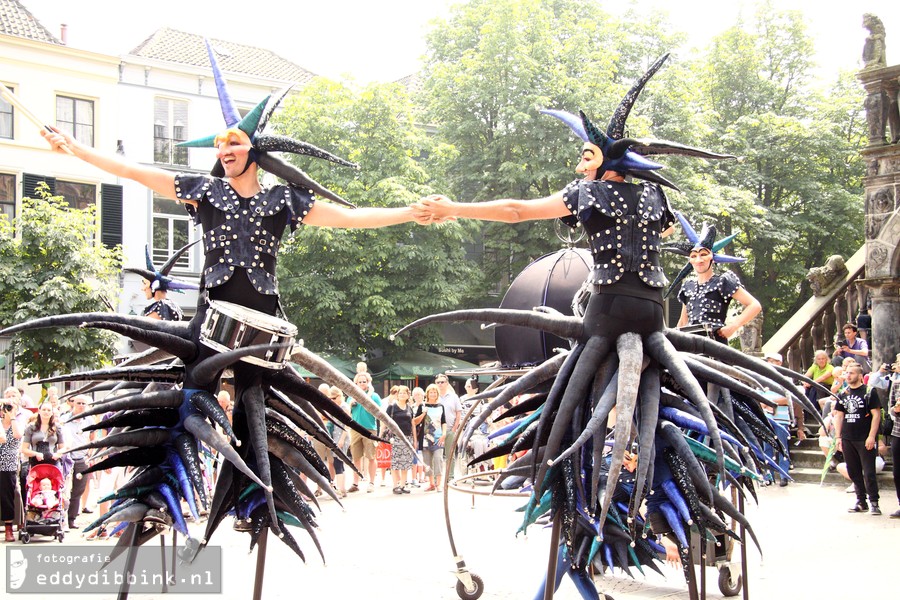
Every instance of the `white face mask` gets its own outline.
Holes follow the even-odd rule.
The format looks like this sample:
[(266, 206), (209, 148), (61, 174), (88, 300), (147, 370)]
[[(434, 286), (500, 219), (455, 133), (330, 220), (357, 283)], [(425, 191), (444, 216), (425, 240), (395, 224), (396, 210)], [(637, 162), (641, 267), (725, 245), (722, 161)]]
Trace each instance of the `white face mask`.
[(576, 168), (576, 173), (585, 173), (588, 179), (596, 179), (596, 174), (600, 167), (603, 161), (603, 154), (601, 148), (590, 142), (585, 142), (582, 149), (580, 161)]

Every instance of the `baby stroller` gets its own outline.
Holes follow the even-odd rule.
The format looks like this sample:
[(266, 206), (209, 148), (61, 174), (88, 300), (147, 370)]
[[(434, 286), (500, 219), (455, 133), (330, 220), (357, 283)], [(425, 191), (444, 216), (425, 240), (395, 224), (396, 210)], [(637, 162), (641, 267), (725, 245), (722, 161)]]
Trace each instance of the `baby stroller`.
[[(64, 486), (64, 481), (62, 473), (59, 468), (51, 464), (37, 464), (31, 468), (26, 480), (27, 490), (27, 496), (24, 527), (19, 529), (19, 539), (25, 544), (29, 543), (32, 535), (54, 536), (63, 543), (65, 533), (63, 520), (66, 516), (63, 506), (62, 494)], [(54, 493), (58, 503), (51, 508), (46, 508), (41, 497), (41, 483), (42, 479), (49, 479)]]

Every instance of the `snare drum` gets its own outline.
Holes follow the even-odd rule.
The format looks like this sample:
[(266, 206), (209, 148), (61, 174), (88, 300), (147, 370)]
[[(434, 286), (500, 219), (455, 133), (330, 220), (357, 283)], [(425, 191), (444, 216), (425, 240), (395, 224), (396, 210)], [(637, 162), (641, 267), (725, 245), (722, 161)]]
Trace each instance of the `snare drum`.
[(245, 362), (273, 369), (283, 369), (285, 359), (290, 355), (298, 329), (289, 322), (267, 314), (232, 303), (211, 300), (200, 331), (200, 342), (215, 350), (223, 352), (256, 345), (288, 344), (284, 347), (265, 350), (240, 358)]

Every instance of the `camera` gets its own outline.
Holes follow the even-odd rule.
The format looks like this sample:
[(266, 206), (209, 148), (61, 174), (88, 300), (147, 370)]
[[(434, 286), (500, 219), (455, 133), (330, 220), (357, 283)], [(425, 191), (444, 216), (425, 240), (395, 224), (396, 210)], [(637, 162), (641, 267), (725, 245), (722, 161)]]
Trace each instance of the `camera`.
[(15, 405), (11, 403), (6, 403), (2, 404), (2, 410), (5, 412), (11, 412), (15, 410)]
[(849, 346), (848, 342), (844, 339), (843, 339), (835, 341), (835, 345), (836, 347)]

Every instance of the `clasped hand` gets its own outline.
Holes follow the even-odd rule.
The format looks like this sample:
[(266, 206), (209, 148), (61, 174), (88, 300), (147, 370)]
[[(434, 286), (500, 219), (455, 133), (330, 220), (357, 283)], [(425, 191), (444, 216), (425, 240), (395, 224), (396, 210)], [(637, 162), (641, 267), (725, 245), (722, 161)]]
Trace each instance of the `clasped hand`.
[(411, 205), (416, 223), (421, 225), (438, 224), (456, 219), (452, 214), (452, 206), (455, 204), (445, 196), (437, 194), (433, 194), (423, 198), (418, 202)]

